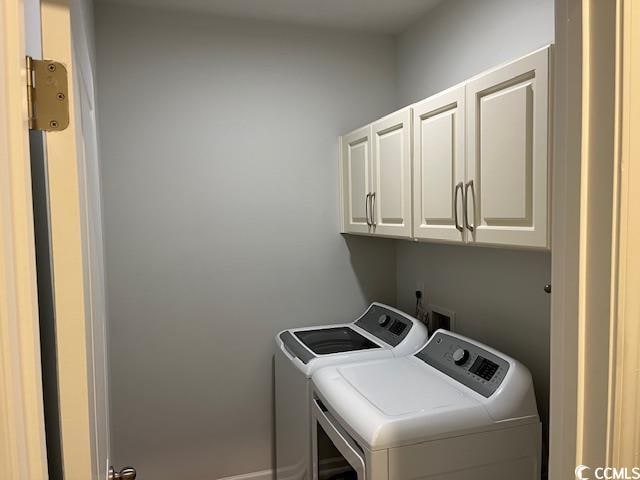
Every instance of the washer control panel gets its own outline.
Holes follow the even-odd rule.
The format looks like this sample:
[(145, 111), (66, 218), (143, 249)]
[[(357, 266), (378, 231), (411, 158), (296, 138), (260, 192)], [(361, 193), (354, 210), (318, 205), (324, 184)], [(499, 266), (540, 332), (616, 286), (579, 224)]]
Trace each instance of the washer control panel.
[(509, 369), (509, 363), (502, 358), (474, 344), (442, 332), (437, 332), (429, 342), (416, 356), (428, 364), (487, 398), (491, 396), (498, 388), (504, 379)]
[(357, 326), (363, 329), (392, 346), (397, 346), (406, 337), (413, 325), (411, 320), (393, 311), (378, 305), (372, 305), (356, 323)]

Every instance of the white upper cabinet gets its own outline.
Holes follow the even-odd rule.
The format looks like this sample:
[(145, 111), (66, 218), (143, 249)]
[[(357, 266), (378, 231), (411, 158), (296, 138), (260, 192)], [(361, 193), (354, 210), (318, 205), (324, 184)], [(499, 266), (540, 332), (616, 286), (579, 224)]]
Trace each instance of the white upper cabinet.
[(461, 242), (465, 240), (463, 192), (465, 177), (465, 86), (461, 85), (431, 97), (414, 105), (413, 110), (413, 232), (414, 238)]
[(411, 108), (406, 108), (387, 116), (371, 125), (372, 152), (372, 190), (370, 199), (372, 224), (372, 233), (379, 235), (411, 238), (412, 217), (411, 199)]
[(369, 201), (371, 192), (371, 174), (370, 170), (371, 158), (371, 130), (368, 125), (343, 136), (341, 140), (341, 162), (342, 192), (343, 227), (344, 233), (369, 233), (371, 224), (369, 210), (370, 205)]
[(455, 243), (499, 245), (527, 248), (550, 248), (550, 179), (549, 130), (550, 46), (506, 65), (498, 67), (348, 134), (341, 138), (341, 157), (343, 232)]
[(479, 243), (545, 248), (549, 246), (548, 120), (549, 110), (549, 50), (545, 49), (473, 79), (467, 83), (466, 91), (467, 113), (467, 181), (465, 185), (470, 240)]

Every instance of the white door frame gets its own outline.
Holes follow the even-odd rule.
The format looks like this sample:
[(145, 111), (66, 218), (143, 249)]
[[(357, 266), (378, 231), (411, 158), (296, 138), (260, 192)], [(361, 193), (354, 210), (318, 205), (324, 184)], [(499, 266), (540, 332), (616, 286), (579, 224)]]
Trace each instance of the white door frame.
[[(62, 131), (45, 133), (47, 169), (51, 266), (55, 283), (53, 288), (57, 366), (57, 387), (63, 471), (66, 480), (106, 479), (108, 462), (108, 422), (103, 421), (107, 402), (102, 402), (98, 413), (97, 396), (107, 392), (105, 388), (98, 392), (95, 380), (96, 359), (95, 348), (96, 311), (104, 306), (103, 295), (93, 283), (92, 272), (102, 273), (101, 262), (94, 262), (88, 222), (101, 233), (101, 225), (95, 224), (96, 212), (88, 211), (86, 149), (83, 127), (79, 116), (81, 100), (77, 83), (80, 75), (89, 83), (87, 95), (92, 98), (93, 82), (81, 30), (72, 34), (71, 15), (80, 15), (79, 4), (63, 0), (40, 0), (42, 58), (57, 60), (67, 67), (70, 127)], [(0, 474), (4, 478), (44, 480), (48, 477), (46, 452), (37, 300), (34, 229), (27, 114), (24, 3), (20, 0), (1, 0), (0, 7), (0, 226), (0, 413)], [(74, 50), (85, 57), (75, 59)], [(99, 302), (94, 312), (93, 301)]]
[(554, 150), (552, 169), (552, 278), (550, 360), (549, 480), (565, 480), (570, 478), (575, 465), (576, 432), (577, 364), (578, 271), (579, 259), (578, 247), (579, 239), (580, 184), (575, 180), (580, 178), (581, 105), (582, 51), (582, 29), (581, 0), (556, 0), (555, 6), (556, 30), (554, 64), (554, 110), (553, 114)]
[(640, 335), (640, 246), (640, 181), (640, 93), (637, 87), (640, 83), (640, 2), (633, 0), (618, 0), (618, 26), (620, 30), (617, 36), (621, 51), (617, 57), (617, 82), (620, 89), (616, 119), (618, 123), (614, 184), (614, 210), (617, 214), (614, 218), (613, 233), (614, 245), (612, 258), (614, 263), (611, 313), (612, 325), (611, 345), (610, 396), (608, 421), (607, 460), (610, 465), (631, 467), (638, 464), (638, 452), (640, 448), (640, 385), (638, 373), (640, 369), (640, 351), (638, 347)]
[(0, 4), (0, 477), (43, 480), (48, 477), (46, 456), (40, 354), (34, 235), (26, 101), (26, 80), (24, 18), (23, 3), (18, 0), (3, 0)]
[(551, 347), (550, 450), (549, 479), (554, 480), (573, 478), (578, 464), (593, 468), (608, 466), (617, 468), (638, 466), (637, 450), (640, 443), (638, 371), (640, 361), (637, 346), (640, 339), (639, 312), (640, 262), (638, 258), (640, 211), (630, 207), (640, 202), (639, 172), (640, 96), (630, 86), (640, 82), (640, 6), (636, 0), (556, 0), (556, 68), (555, 137), (553, 177), (552, 308)]
[(98, 165), (95, 132), (88, 122), (93, 123), (93, 74), (90, 63), (80, 3), (67, 0), (40, 0), (40, 10), (43, 58), (55, 60), (65, 65), (68, 75), (69, 125), (64, 131), (45, 133), (46, 166), (51, 267), (53, 280), (53, 297), (57, 370), (57, 395), (59, 415), (62, 469), (66, 480), (106, 479), (108, 475), (109, 448), (106, 392), (105, 319), (104, 305), (101, 213), (99, 209), (99, 177), (89, 180), (88, 175), (97, 175)]
[[(588, 317), (590, 304), (586, 302), (587, 294), (594, 291), (597, 281), (601, 289), (597, 298), (603, 299), (602, 293), (611, 291), (607, 283), (611, 279), (600, 277), (588, 283), (587, 268), (596, 252), (588, 248), (585, 235), (589, 233), (587, 226), (595, 215), (595, 210), (588, 200), (592, 193), (588, 185), (590, 169), (589, 160), (592, 145), (590, 105), (593, 78), (594, 58), (589, 56), (589, 47), (592, 43), (592, 22), (597, 21), (590, 14), (591, 0), (556, 0), (556, 68), (553, 185), (552, 252), (551, 351), (549, 479), (554, 480), (573, 478), (576, 465), (589, 462), (584, 458), (585, 442), (585, 428), (592, 413), (590, 399), (585, 397), (588, 381), (593, 379), (594, 375), (587, 376), (584, 364), (587, 340), (590, 336)], [(608, 335), (604, 334), (596, 344), (600, 348), (608, 346)], [(599, 351), (593, 354), (605, 355), (601, 362), (609, 357), (605, 347), (605, 352)], [(606, 314), (600, 323), (608, 326)], [(612, 224), (604, 222), (605, 231)]]

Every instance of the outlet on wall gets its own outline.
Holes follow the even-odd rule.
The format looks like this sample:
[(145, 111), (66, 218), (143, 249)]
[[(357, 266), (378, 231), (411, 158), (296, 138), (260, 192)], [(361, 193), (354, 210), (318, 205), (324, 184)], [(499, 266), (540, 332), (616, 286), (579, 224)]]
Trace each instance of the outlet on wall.
[(416, 303), (415, 310), (413, 314), (417, 319), (427, 325), (428, 321), (428, 315), (426, 310), (424, 306), (424, 302), (425, 292), (424, 293), (425, 285), (423, 281), (417, 281), (415, 289)]

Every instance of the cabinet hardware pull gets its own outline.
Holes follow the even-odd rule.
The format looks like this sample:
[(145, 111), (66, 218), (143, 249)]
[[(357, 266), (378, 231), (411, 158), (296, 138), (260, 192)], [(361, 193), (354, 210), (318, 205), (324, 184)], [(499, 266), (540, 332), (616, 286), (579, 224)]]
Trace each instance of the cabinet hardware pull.
[[(469, 180), (465, 186), (463, 198), (464, 204), (464, 220), (466, 228), (472, 233), (475, 229), (475, 191), (474, 184), (473, 180)], [(468, 218), (468, 199), (469, 201), (468, 191), (469, 187), (471, 190), (471, 198), (473, 206), (473, 224), (470, 224)]]
[(369, 205), (370, 193), (367, 193), (365, 199), (365, 210), (366, 222), (369, 227), (371, 227), (369, 212)]
[(464, 196), (463, 186), (463, 182), (459, 182), (455, 187), (454, 194), (454, 215), (455, 227), (458, 231), (463, 232), (464, 229), (462, 225), (460, 225), (458, 217), (458, 191), (462, 191)]
[(376, 192), (371, 193), (371, 223), (374, 228), (377, 226), (377, 222), (375, 220), (375, 207), (376, 205), (375, 200), (376, 196)]

